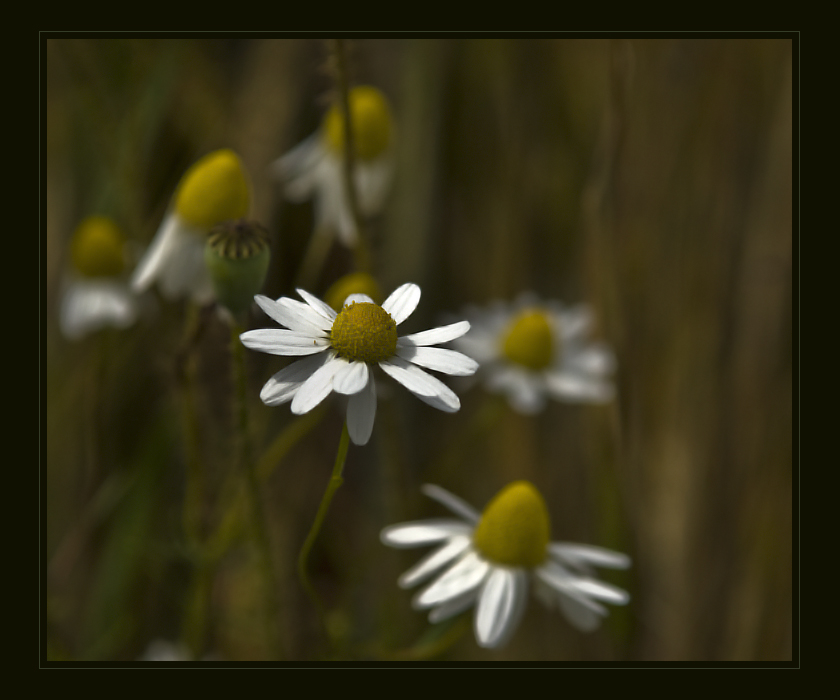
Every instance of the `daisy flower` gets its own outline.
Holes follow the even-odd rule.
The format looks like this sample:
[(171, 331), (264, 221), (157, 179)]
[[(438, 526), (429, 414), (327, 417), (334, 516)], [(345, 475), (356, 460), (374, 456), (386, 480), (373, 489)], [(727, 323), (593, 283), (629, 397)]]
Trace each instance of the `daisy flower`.
[(306, 304), (284, 296), (275, 301), (259, 294), (254, 298), (264, 312), (287, 329), (249, 330), (240, 336), (242, 343), (251, 349), (278, 355), (308, 356), (276, 373), (263, 387), (260, 397), (265, 404), (273, 406), (291, 401), (291, 411), (296, 414), (308, 413), (332, 392), (349, 396), (346, 419), (350, 439), (357, 445), (366, 445), (372, 431), (376, 408), (376, 390), (372, 367), (376, 365), (427, 404), (446, 412), (456, 412), (461, 404), (455, 393), (439, 380), (420, 368), (424, 367), (452, 375), (471, 375), (477, 368), (477, 363), (459, 352), (430, 346), (457, 338), (469, 330), (469, 323), (465, 321), (401, 337), (397, 336), (397, 326), (407, 319), (417, 306), (422, 292), (416, 284), (407, 283), (398, 288), (380, 306), (365, 294), (351, 294), (339, 312), (303, 289), (296, 290)]
[[(285, 182), (285, 194), (292, 202), (300, 202), (315, 197), (315, 229), (324, 227), (333, 231), (345, 246), (354, 247), (358, 235), (345, 191), (343, 178), (344, 142), (344, 120), (339, 106), (334, 104), (325, 114), (320, 129), (272, 164), (272, 171)], [(355, 153), (353, 177), (361, 215), (372, 216), (381, 210), (390, 187), (393, 170), (393, 124), (389, 103), (380, 91), (370, 86), (357, 86), (348, 92)]]
[(550, 525), (545, 502), (531, 482), (519, 481), (507, 485), (480, 513), (459, 498), (437, 486), (425, 485), (422, 491), (454, 512), (460, 519), (438, 519), (397, 524), (383, 529), (381, 539), (384, 544), (399, 548), (439, 545), (437, 549), (400, 577), (398, 584), (405, 589), (443, 572), (415, 598), (412, 605), (417, 609), (430, 609), (429, 621), (436, 624), (475, 606), (474, 628), (478, 645), (497, 649), (505, 644), (516, 628), (525, 610), (528, 590), (533, 585), (535, 594), (550, 607), (559, 606), (569, 621), (579, 630), (591, 632), (608, 612), (601, 602), (623, 605), (629, 601), (629, 595), (623, 590), (594, 578), (592, 567), (627, 568), (631, 562), (626, 555), (599, 547), (549, 541)]
[(156, 281), (165, 297), (172, 299), (189, 296), (201, 304), (213, 300), (213, 291), (209, 273), (205, 265), (204, 252), (207, 235), (214, 226), (223, 222), (245, 217), (249, 210), (251, 197), (248, 179), (239, 157), (230, 149), (222, 149), (210, 153), (197, 161), (183, 176), (174, 195), (172, 205), (160, 226), (154, 239), (133, 274), (131, 287), (138, 293), (147, 289)]
[(122, 232), (111, 219), (101, 216), (92, 216), (81, 222), (74, 233), (70, 249), (72, 271), (65, 282), (59, 312), (59, 326), (66, 337), (75, 339), (106, 326), (125, 328), (135, 321), (137, 312), (135, 299), (121, 276), (125, 267), (125, 239)]
[(566, 307), (556, 302), (541, 302), (531, 295), (524, 295), (512, 304), (496, 303), (485, 309), (472, 307), (465, 313), (471, 324), (471, 331), (456, 342), (456, 347), (479, 361), (487, 390), (506, 395), (512, 407), (521, 413), (532, 414), (542, 410), (548, 397), (567, 402), (607, 402), (613, 397), (614, 389), (608, 377), (614, 369), (614, 356), (606, 345), (586, 340), (592, 323), (592, 314), (587, 306)]

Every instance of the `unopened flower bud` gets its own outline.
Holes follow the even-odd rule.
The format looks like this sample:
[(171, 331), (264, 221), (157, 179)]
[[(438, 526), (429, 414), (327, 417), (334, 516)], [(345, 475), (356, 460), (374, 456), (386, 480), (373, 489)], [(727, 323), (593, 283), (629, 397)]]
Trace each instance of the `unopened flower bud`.
[(234, 221), (228, 221), (218, 225), (210, 232), (205, 247), (205, 261), (210, 274), (217, 301), (236, 315), (247, 310), (264, 283), (270, 258), (269, 240), (265, 229), (257, 222), (242, 219)]

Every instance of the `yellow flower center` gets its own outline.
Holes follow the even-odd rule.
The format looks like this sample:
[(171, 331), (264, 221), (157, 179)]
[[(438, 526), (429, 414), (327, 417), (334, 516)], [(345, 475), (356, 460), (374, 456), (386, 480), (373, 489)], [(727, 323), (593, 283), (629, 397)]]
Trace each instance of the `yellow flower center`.
[(503, 354), (511, 362), (522, 365), (532, 370), (540, 370), (550, 366), (555, 350), (555, 339), (552, 327), (547, 316), (543, 311), (536, 309), (526, 309), (516, 316), (510, 324), (503, 338), (502, 345)]
[(545, 560), (550, 530), (549, 518), (545, 503), (541, 495), (532, 484), (526, 481), (517, 481), (507, 486), (488, 504), (473, 534), (473, 542), (478, 551), (489, 560), (498, 564), (521, 568), (535, 568)]
[(237, 155), (229, 149), (221, 149), (205, 156), (192, 165), (182, 178), (175, 196), (175, 210), (184, 221), (194, 226), (208, 230), (221, 222), (246, 217), (250, 204), (250, 189), (246, 173)]
[(339, 355), (348, 359), (362, 361), (368, 363), (378, 363), (393, 356), (396, 350), (397, 338), (396, 324), (392, 317), (381, 307), (375, 304), (354, 302), (344, 307), (334, 320), (331, 332), (331, 344)]
[[(359, 86), (352, 89), (349, 94), (349, 101), (355, 156), (362, 160), (371, 160), (381, 155), (390, 147), (392, 136), (392, 120), (388, 101), (380, 91), (371, 86)], [(344, 122), (342, 112), (339, 106), (334, 103), (325, 115), (323, 125), (323, 131), (327, 146), (334, 154), (341, 155), (344, 149)]]
[(340, 311), (347, 297), (352, 294), (365, 294), (376, 302), (380, 302), (382, 295), (379, 286), (376, 281), (371, 275), (361, 272), (356, 272), (345, 275), (332, 284), (325, 294), (324, 299), (334, 310)]
[(83, 276), (92, 277), (111, 277), (119, 275), (125, 267), (124, 251), (124, 235), (111, 219), (101, 216), (92, 216), (84, 220), (76, 229), (71, 245), (71, 260), (76, 271)]

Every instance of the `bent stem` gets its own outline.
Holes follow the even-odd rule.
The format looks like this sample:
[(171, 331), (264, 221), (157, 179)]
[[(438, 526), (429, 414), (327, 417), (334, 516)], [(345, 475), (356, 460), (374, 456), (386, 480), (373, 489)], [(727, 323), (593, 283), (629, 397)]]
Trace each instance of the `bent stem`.
[(298, 573), (301, 584), (315, 607), (326, 634), (330, 638), (329, 629), (326, 622), (325, 610), (308, 577), (306, 569), (307, 559), (327, 514), (333, 496), (343, 482), (342, 474), (349, 446), (349, 432), (345, 421), (341, 436), (335, 462), (330, 480), (321, 502), (314, 522), (304, 542), (298, 558)]

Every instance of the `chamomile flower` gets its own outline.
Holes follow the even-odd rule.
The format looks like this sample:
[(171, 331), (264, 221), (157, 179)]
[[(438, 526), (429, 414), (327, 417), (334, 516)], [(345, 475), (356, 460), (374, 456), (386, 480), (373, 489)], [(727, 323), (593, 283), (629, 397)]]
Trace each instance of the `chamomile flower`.
[(587, 336), (592, 323), (592, 313), (586, 305), (567, 307), (553, 301), (541, 301), (530, 295), (522, 295), (513, 305), (497, 302), (486, 308), (471, 307), (465, 314), (471, 323), (471, 331), (456, 342), (455, 347), (475, 358), (481, 365), (480, 373), (488, 390), (505, 395), (514, 409), (522, 413), (533, 414), (543, 409), (547, 397), (563, 402), (602, 403), (612, 399), (614, 392), (609, 376), (614, 369), (614, 356), (606, 345), (588, 340)]
[(592, 567), (627, 569), (631, 562), (626, 555), (596, 546), (550, 541), (549, 517), (543, 497), (530, 482), (518, 481), (510, 484), (494, 497), (482, 513), (440, 487), (429, 485), (423, 487), (424, 493), (442, 504), (460, 517), (403, 523), (385, 528), (381, 534), (382, 543), (402, 549), (437, 544), (437, 549), (400, 577), (397, 584), (406, 589), (437, 575), (436, 579), (413, 599), (415, 609), (430, 609), (429, 620), (434, 623), (448, 619), (475, 606), (474, 629), (478, 645), (488, 648), (499, 648), (508, 641), (525, 611), (529, 588), (549, 607), (559, 606), (569, 621), (581, 631), (593, 631), (608, 612), (601, 602), (622, 605), (629, 601), (629, 595), (623, 590), (595, 578)]
[(245, 217), (249, 210), (251, 197), (248, 179), (239, 157), (230, 149), (222, 149), (207, 154), (190, 167), (180, 181), (170, 209), (160, 226), (154, 239), (132, 275), (132, 287), (137, 292), (144, 291), (157, 281), (164, 296), (171, 299), (189, 296), (201, 304), (213, 299), (213, 289), (204, 258), (207, 235), (213, 227), (220, 223)]
[(251, 349), (278, 355), (308, 356), (276, 373), (263, 387), (260, 397), (265, 404), (275, 406), (291, 401), (291, 411), (296, 414), (308, 413), (332, 392), (349, 396), (346, 421), (351, 440), (358, 445), (366, 445), (372, 431), (376, 409), (376, 389), (372, 368), (376, 365), (427, 404), (446, 412), (456, 412), (460, 407), (459, 398), (445, 384), (425, 371), (421, 367), (453, 375), (469, 375), (476, 371), (477, 363), (459, 352), (430, 346), (452, 340), (467, 332), (470, 324), (465, 321), (401, 337), (397, 333), (397, 326), (407, 319), (417, 306), (422, 292), (416, 284), (407, 283), (395, 290), (380, 306), (365, 294), (351, 294), (339, 312), (303, 289), (297, 290), (306, 304), (284, 296), (275, 301), (259, 294), (254, 298), (263, 311), (287, 329), (261, 329), (244, 332), (240, 337), (243, 344)]
[(59, 313), (60, 328), (67, 338), (76, 339), (106, 326), (125, 328), (135, 321), (137, 314), (136, 302), (122, 276), (125, 266), (125, 236), (111, 219), (101, 216), (91, 216), (81, 222), (74, 233), (70, 248), (71, 268), (64, 286)]
[[(358, 234), (345, 192), (343, 179), (344, 143), (344, 120), (338, 105), (333, 104), (325, 115), (319, 130), (272, 164), (272, 171), (285, 182), (285, 194), (290, 201), (299, 202), (315, 197), (315, 227), (331, 229), (345, 246), (354, 247)], [(393, 171), (393, 122), (388, 101), (378, 89), (370, 86), (358, 86), (350, 90), (349, 101), (354, 147), (354, 181), (361, 215), (372, 216), (381, 210), (390, 187)]]

